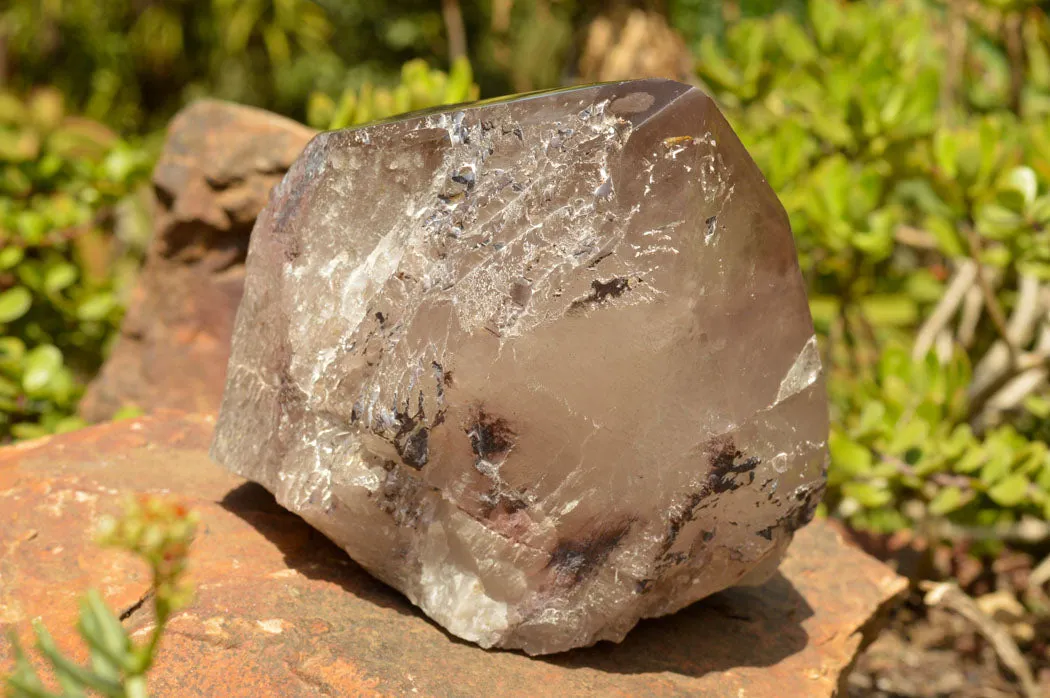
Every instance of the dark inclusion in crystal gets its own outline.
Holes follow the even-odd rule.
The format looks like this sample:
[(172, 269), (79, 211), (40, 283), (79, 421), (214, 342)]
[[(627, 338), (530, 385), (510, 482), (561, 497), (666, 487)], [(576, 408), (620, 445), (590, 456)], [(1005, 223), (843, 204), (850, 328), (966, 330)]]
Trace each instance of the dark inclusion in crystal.
[(795, 529), (809, 521), (823, 489), (827, 431), (826, 399), (818, 352), (787, 218), (773, 192), (710, 99), (692, 87), (661, 79), (556, 91), (445, 109), (315, 137), (274, 192), (254, 231), (213, 458), (264, 487), (451, 632), (479, 644), (548, 653), (622, 637), (641, 618), (666, 614), (731, 585), (762, 581), (776, 568)]

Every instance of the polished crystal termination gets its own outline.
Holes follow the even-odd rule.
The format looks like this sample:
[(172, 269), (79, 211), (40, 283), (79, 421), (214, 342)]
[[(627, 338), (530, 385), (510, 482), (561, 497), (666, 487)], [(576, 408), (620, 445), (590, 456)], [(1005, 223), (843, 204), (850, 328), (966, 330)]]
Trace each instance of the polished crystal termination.
[(622, 638), (641, 618), (668, 614), (725, 587), (762, 581), (773, 573), (794, 531), (810, 520), (824, 485), (828, 413), (819, 356), (788, 222), (778, 200), (708, 96), (671, 81), (645, 80), (552, 92), (459, 108), (316, 136), (277, 188), (254, 230), (213, 458), (235, 472), (259, 483), (455, 635), (480, 644), (541, 654)]

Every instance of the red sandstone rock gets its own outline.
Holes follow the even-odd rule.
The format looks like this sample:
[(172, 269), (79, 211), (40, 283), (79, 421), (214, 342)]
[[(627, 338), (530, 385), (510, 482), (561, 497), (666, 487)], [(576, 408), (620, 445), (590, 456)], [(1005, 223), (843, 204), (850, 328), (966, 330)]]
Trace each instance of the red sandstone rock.
[(124, 405), (134, 405), (146, 410), (163, 407), (202, 411), (217, 410), (222, 394), (234, 317), (243, 290), (244, 260), (251, 229), (271, 190), (315, 131), (275, 114), (257, 109), (210, 100), (195, 103), (179, 113), (171, 123), (165, 147), (153, 176), (157, 199), (153, 240), (119, 339), (100, 375), (90, 386), (80, 411), (89, 420), (104, 420)]
[[(77, 600), (88, 586), (99, 588), (114, 609), (130, 608), (147, 590), (145, 571), (123, 553), (97, 548), (91, 541), (92, 524), (101, 514), (117, 512), (121, 492), (173, 492), (201, 512), (204, 525), (191, 553), (192, 574), (198, 588), (196, 602), (175, 617), (151, 677), (152, 695), (188, 697), (347, 696), (604, 696), (811, 697), (832, 696), (878, 611), (905, 588), (905, 582), (880, 563), (850, 546), (821, 521), (799, 531), (777, 576), (761, 587), (723, 592), (667, 618), (643, 622), (619, 645), (607, 643), (541, 660), (506, 651), (486, 651), (451, 638), (395, 592), (374, 579), (302, 520), (277, 506), (270, 494), (214, 466), (205, 455), (213, 425), (212, 418), (163, 412), (153, 417), (119, 422), (0, 450), (0, 675), (12, 667), (6, 631), (13, 628), (27, 638), (29, 619), (40, 615), (66, 651), (79, 647), (73, 628)], [(141, 632), (151, 624), (147, 613), (135, 612), (125, 622)]]

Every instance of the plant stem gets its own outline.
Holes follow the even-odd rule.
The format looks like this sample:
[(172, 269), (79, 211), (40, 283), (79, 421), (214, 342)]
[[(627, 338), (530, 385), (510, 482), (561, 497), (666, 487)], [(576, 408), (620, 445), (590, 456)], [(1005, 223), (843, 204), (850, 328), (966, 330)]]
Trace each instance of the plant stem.
[(1018, 351), (1012, 339), (1008, 330), (1005, 316), (993, 289), (984, 272), (980, 257), (982, 250), (980, 239), (976, 231), (971, 227), (967, 226), (966, 231), (969, 244), (971, 257), (976, 263), (976, 280), (982, 292), (989, 315), (999, 334), (1006, 345), (1012, 363), (1015, 362)]
[(920, 360), (925, 357), (933, 345), (938, 333), (948, 325), (958, 309), (966, 294), (980, 274), (980, 265), (968, 259), (962, 259), (945, 292), (935, 308), (917, 334), (912, 353), (913, 359)]
[(954, 124), (956, 114), (956, 97), (960, 81), (963, 73), (966, 56), (967, 32), (966, 20), (960, 11), (957, 2), (949, 2), (947, 6), (948, 17), (947, 36), (948, 53), (945, 68), (945, 73), (941, 84), (940, 101), (941, 110), (947, 124)]
[(927, 592), (924, 601), (929, 606), (941, 606), (951, 610), (960, 615), (974, 625), (979, 632), (989, 641), (1000, 661), (1019, 681), (1025, 698), (1038, 698), (1043, 694), (1033, 675), (1031, 668), (1007, 630), (1000, 624), (980, 610), (977, 604), (953, 582), (938, 583), (922, 582), (919, 587)]
[(1022, 94), (1025, 77), (1025, 64), (1024, 49), (1022, 37), (1022, 14), (1015, 10), (1007, 15), (1003, 23), (1003, 37), (1010, 66), (1010, 108), (1016, 115), (1020, 115), (1022, 103)]
[(448, 39), (449, 59), (450, 63), (467, 56), (467, 48), (465, 28), (461, 9), (458, 0), (442, 0), (442, 11)]

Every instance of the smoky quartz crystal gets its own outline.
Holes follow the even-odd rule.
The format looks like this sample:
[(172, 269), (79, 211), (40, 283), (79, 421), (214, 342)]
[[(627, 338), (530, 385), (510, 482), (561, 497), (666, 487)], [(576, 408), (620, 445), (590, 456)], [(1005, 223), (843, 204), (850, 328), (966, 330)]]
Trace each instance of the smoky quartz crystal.
[(225, 393), (212, 452), (215, 461), (264, 487), (453, 634), (479, 644), (545, 654), (623, 637), (642, 618), (668, 614), (726, 587), (763, 581), (773, 573), (795, 530), (809, 521), (823, 491), (828, 423), (820, 358), (787, 217), (772, 190), (710, 98), (691, 86), (664, 80), (642, 80), (541, 93), (457, 107), (315, 136), (273, 193), (252, 234)]

